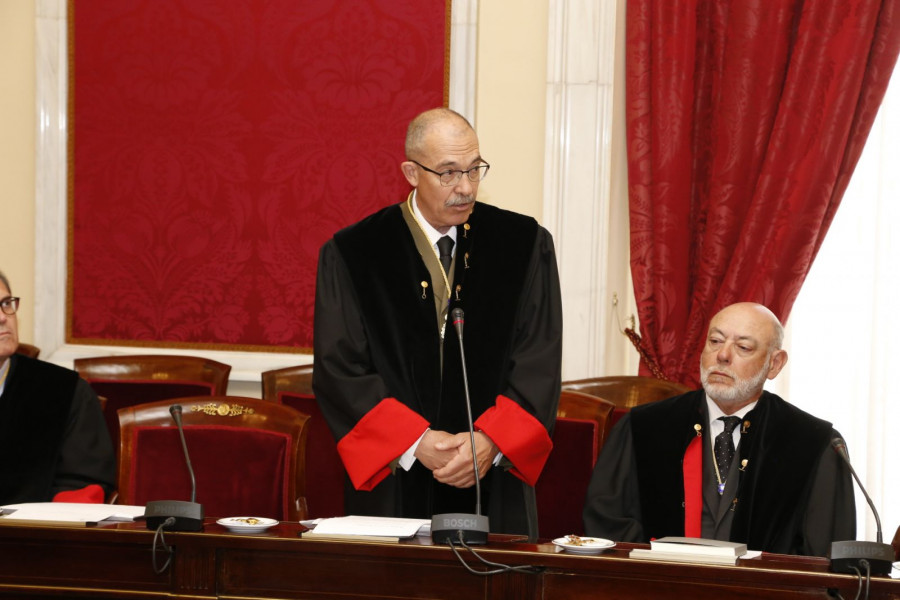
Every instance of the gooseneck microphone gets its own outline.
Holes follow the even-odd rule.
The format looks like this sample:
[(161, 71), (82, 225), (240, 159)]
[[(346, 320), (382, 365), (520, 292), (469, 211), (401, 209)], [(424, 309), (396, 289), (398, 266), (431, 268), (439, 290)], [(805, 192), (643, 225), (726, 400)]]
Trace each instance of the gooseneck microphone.
[(193, 470), (186, 443), (183, 427), (182, 416), (183, 411), (182, 406), (177, 404), (171, 406), (169, 411), (177, 426), (184, 455), (191, 482), (191, 502), (196, 503), (196, 482), (194, 470)]
[(489, 518), (481, 514), (481, 499), (480, 476), (477, 460), (474, 432), (474, 427), (467, 374), (463, 337), (464, 313), (462, 309), (457, 307), (451, 311), (451, 317), (459, 342), (469, 433), (475, 477), (476, 499), (476, 514), (458, 513), (433, 514), (431, 528), (433, 541), (437, 543), (452, 544), (458, 541), (468, 544), (487, 544), (489, 525)]
[[(836, 437), (831, 440), (831, 446), (847, 465), (869, 505), (875, 517), (876, 523), (876, 542), (860, 541), (853, 540), (832, 542), (830, 554), (832, 570), (836, 572), (851, 573), (858, 573), (867, 569), (873, 574), (886, 575), (890, 573), (894, 554), (892, 546), (883, 543), (882, 527), (878, 511), (854, 469), (850, 461), (845, 442), (842, 438)], [(867, 563), (868, 567), (863, 562)]]
[[(204, 510), (202, 505), (195, 502), (196, 498), (196, 481), (185, 439), (182, 421), (182, 407), (176, 404), (171, 406), (169, 410), (178, 430), (185, 459), (191, 482), (191, 501), (153, 501), (147, 502), (144, 515), (148, 529), (156, 529), (161, 526), (167, 530), (178, 531), (200, 531), (203, 525), (204, 515)], [(174, 522), (168, 520), (174, 518)]]
[(451, 313), (453, 324), (459, 340), (462, 363), (462, 371), (466, 401), (467, 419), (469, 430), (474, 472), (476, 476), (475, 484), (476, 492), (476, 514), (481, 515), (481, 499), (480, 474), (477, 459), (472, 410), (467, 377), (465, 354), (463, 344), (464, 313), (462, 309), (457, 307)]

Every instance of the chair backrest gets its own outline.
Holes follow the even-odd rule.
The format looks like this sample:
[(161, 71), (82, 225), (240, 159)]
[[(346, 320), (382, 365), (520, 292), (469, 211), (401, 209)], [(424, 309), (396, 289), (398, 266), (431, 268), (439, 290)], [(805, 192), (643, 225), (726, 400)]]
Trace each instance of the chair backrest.
[(262, 372), (263, 399), (290, 406), (310, 416), (306, 458), (307, 500), (310, 517), (316, 518), (341, 516), (345, 514), (344, 502), (345, 470), (337, 450), (336, 442), (333, 435), (320, 411), (312, 390), (312, 365), (304, 365)]
[(612, 419), (612, 424), (616, 423), (625, 413), (635, 406), (661, 400), (688, 392), (692, 389), (682, 384), (643, 376), (607, 376), (562, 382), (562, 389), (580, 391), (601, 397), (615, 404), (616, 410)]
[(119, 355), (74, 359), (74, 369), (88, 382), (98, 395), (107, 398), (104, 414), (114, 447), (118, 448), (119, 425), (117, 410), (126, 407), (161, 400), (202, 395), (226, 395), (231, 366), (223, 363), (201, 357), (170, 355)]
[(583, 535), (582, 511), (594, 464), (608, 435), (615, 405), (603, 398), (577, 391), (563, 390), (560, 395), (560, 400), (555, 427), (552, 438), (553, 448), (535, 488), (537, 499), (539, 534), (541, 538), (555, 538), (570, 534)]
[(16, 353), (32, 358), (38, 358), (40, 354), (40, 349), (33, 345), (23, 343), (19, 343), (17, 348)]
[(118, 502), (122, 504), (142, 505), (155, 500), (188, 500), (191, 495), (191, 484), (177, 428), (169, 411), (173, 404), (181, 404), (185, 438), (196, 479), (196, 501), (204, 505), (206, 517), (254, 516), (296, 521), (307, 518), (304, 468), (308, 417), (289, 407), (258, 399), (234, 396), (197, 396), (130, 406), (118, 411), (121, 437), (118, 476)]
[(308, 364), (261, 372), (262, 386), (262, 398), (277, 401), (278, 394), (288, 392), (292, 394), (313, 396), (312, 384), (313, 364)]
[(557, 423), (560, 419), (590, 421), (595, 424), (594, 431), (595, 436), (593, 449), (591, 467), (595, 461), (607, 438), (612, 426), (611, 417), (615, 408), (614, 404), (606, 399), (593, 394), (565, 389), (561, 391), (557, 414)]

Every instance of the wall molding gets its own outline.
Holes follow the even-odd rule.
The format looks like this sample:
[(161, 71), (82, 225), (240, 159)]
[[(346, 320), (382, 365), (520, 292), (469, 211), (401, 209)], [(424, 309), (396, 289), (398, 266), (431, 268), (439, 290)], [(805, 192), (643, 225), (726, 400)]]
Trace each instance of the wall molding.
[(615, 108), (622, 108), (617, 95), (624, 95), (617, 78), (617, 26), (624, 9), (624, 2), (597, 2), (593, 0), (551, 0), (548, 32), (547, 103), (543, 221), (554, 236), (560, 269), (564, 317), (563, 380), (569, 380), (611, 374), (629, 373), (629, 344), (620, 331), (612, 298), (617, 296), (623, 316), (628, 314), (628, 300), (633, 294), (628, 274), (627, 195), (617, 191), (627, 188), (624, 161), (614, 162), (614, 152), (624, 152), (624, 136), (614, 129)]

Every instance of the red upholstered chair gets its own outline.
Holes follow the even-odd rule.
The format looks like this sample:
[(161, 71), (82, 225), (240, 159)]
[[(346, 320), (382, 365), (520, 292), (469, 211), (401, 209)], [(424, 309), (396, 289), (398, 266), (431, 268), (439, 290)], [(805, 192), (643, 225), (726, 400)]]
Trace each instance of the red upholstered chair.
[(616, 409), (612, 419), (612, 424), (616, 423), (625, 413), (635, 406), (668, 398), (688, 392), (692, 389), (682, 384), (643, 376), (607, 376), (570, 381), (561, 383), (563, 389), (579, 391), (601, 397), (615, 404)]
[(206, 517), (254, 516), (296, 521), (307, 518), (304, 465), (308, 417), (289, 407), (258, 399), (233, 396), (198, 396), (156, 402), (123, 408), (118, 413), (121, 434), (118, 476), (119, 504), (142, 505), (155, 500), (190, 500), (191, 484), (177, 428), (168, 409), (174, 404), (181, 404), (186, 443), (195, 473), (197, 489), (196, 501), (204, 505)]
[(107, 399), (104, 414), (114, 447), (118, 448), (119, 423), (117, 413), (119, 409), (129, 406), (167, 399), (203, 395), (227, 395), (228, 380), (231, 369), (229, 365), (199, 357), (171, 355), (118, 355), (78, 359), (74, 360), (74, 368), (88, 382), (98, 395)]
[(537, 499), (539, 534), (542, 538), (555, 538), (570, 534), (583, 535), (582, 511), (594, 464), (608, 435), (615, 405), (605, 399), (578, 391), (562, 390), (552, 441), (554, 446), (535, 488)]
[(28, 344), (20, 343), (16, 349), (16, 353), (33, 358), (38, 358), (40, 353), (40, 349), (33, 345)]
[(290, 406), (310, 416), (306, 470), (307, 478), (307, 499), (310, 516), (314, 518), (344, 516), (344, 491), (345, 469), (336, 448), (336, 442), (317, 405), (312, 389), (312, 365), (304, 365), (262, 372), (263, 399)]

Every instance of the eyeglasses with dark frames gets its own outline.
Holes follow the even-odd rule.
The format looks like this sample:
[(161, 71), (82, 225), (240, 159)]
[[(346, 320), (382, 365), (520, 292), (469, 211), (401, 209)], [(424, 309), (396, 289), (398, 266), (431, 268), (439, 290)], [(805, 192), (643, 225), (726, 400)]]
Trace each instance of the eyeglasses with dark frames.
[(461, 179), (464, 173), (472, 183), (479, 182), (485, 178), (490, 168), (490, 164), (486, 163), (475, 166), (467, 170), (449, 170), (441, 172), (429, 168), (414, 160), (410, 159), (410, 161), (426, 171), (434, 174), (439, 177), (441, 185), (446, 187), (456, 185)]
[(6, 297), (0, 301), (0, 310), (5, 314), (10, 316), (15, 315), (18, 309), (20, 298), (18, 297)]

